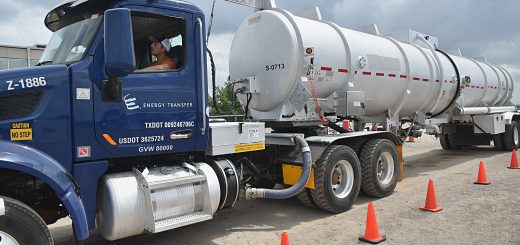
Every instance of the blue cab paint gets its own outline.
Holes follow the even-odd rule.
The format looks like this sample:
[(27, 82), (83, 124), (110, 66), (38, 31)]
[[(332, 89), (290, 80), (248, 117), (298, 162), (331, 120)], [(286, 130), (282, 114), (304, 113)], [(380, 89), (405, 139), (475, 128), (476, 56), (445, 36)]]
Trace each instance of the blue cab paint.
[[(173, 72), (133, 73), (126, 74), (129, 68), (127, 64), (114, 64), (120, 57), (108, 57), (114, 60), (105, 60), (105, 31), (117, 31), (117, 25), (105, 30), (101, 24), (83, 58), (75, 62), (4, 71), (0, 71), (0, 97), (11, 98), (29, 93), (37, 96), (34, 108), (20, 108), (28, 110), (25, 114), (0, 120), (0, 169), (16, 170), (40, 179), (48, 184), (64, 204), (73, 221), (77, 239), (82, 240), (88, 238), (89, 231), (95, 228), (96, 193), (99, 180), (107, 170), (110, 160), (131, 157), (198, 152), (204, 152), (208, 145), (208, 131), (202, 133), (203, 115), (206, 111), (207, 94), (206, 74), (205, 36), (199, 34), (197, 19), (205, 23), (203, 12), (191, 3), (179, 1), (155, 0), (104, 1), (105, 10), (119, 8), (125, 8), (134, 13), (140, 13), (179, 18), (185, 22), (185, 64), (182, 69)], [(123, 101), (103, 101), (103, 81), (108, 80), (106, 69), (108, 61), (122, 84)], [(12, 126), (17, 123), (29, 123), (32, 132), (31, 139), (12, 140), (11, 136)], [(61, 7), (82, 9), (97, 4), (92, 1), (66, 1)], [(45, 85), (22, 88), (20, 80), (45, 78)], [(173, 141), (169, 135), (179, 131), (190, 131), (191, 138)], [(119, 39), (110, 39), (107, 46), (130, 41), (127, 35), (120, 35)], [(20, 84), (16, 87), (8, 81)]]

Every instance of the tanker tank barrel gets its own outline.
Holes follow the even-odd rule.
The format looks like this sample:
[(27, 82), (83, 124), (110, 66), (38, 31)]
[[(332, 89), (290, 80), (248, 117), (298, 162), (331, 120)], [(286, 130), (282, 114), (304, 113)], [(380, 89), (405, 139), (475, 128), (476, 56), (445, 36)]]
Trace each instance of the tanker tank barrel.
[[(440, 50), (438, 38), (409, 29), (379, 36), (375, 27), (362, 32), (344, 28), (332, 22), (322, 21), (312, 15), (296, 16), (285, 10), (277, 9), (257, 11), (241, 24), (232, 42), (229, 63), (230, 79), (234, 81), (250, 77), (255, 77), (247, 84), (248, 90), (238, 96), (240, 102), (249, 109), (250, 115), (254, 120), (269, 122), (289, 122), (295, 125), (304, 122), (320, 124), (323, 116), (334, 115), (340, 118), (355, 118), (369, 124), (378, 118), (392, 119), (395, 123), (401, 118), (410, 118), (417, 113), (423, 117), (448, 118), (455, 108), (492, 107), (502, 107), (510, 105), (513, 92), (513, 79), (509, 72), (482, 59), (473, 59)], [(488, 110), (478, 110), (484, 113)]]

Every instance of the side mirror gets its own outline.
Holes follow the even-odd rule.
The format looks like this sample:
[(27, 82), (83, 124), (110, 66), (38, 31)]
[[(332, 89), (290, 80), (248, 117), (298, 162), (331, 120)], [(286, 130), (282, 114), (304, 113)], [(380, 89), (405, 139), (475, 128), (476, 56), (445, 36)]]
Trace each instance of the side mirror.
[(112, 9), (105, 12), (104, 30), (105, 68), (109, 76), (125, 76), (132, 72), (135, 68), (135, 64), (134, 45), (132, 32), (131, 15), (129, 9), (120, 8), (118, 9)]
[(107, 10), (104, 15), (104, 43), (105, 65), (105, 70), (109, 78), (103, 86), (103, 92), (105, 99), (113, 101), (121, 101), (122, 90), (120, 81), (118, 81), (118, 77), (125, 76), (135, 70), (135, 60), (133, 34), (131, 20), (131, 14), (129, 9), (121, 8)]

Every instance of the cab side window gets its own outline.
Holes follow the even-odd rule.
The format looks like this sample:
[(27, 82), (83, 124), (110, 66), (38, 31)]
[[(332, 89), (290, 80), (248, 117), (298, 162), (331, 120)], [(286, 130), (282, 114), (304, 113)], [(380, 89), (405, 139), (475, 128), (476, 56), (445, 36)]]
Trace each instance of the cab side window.
[(172, 47), (172, 51), (171, 53), (172, 57), (176, 63), (177, 68), (180, 68), (184, 66), (184, 53), (183, 38), (182, 34), (178, 34), (180, 35), (175, 36), (172, 38), (170, 40)]
[(137, 70), (134, 72), (175, 72), (183, 69), (185, 64), (185, 58), (184, 54), (185, 46), (185, 20), (181, 18), (160, 16), (136, 12), (132, 13), (132, 23), (136, 62)]

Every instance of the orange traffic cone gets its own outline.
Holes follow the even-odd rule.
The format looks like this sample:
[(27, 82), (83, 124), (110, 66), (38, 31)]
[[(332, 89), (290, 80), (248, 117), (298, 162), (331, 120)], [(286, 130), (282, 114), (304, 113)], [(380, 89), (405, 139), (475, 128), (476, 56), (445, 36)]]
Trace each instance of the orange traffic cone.
[(287, 232), (283, 232), (282, 234), (281, 241), (281, 245), (290, 245), (290, 240), (289, 242), (288, 234)]
[(382, 242), (386, 240), (386, 238), (384, 235), (380, 235), (378, 228), (375, 212), (375, 210), (372, 202), (369, 202), (368, 207), (367, 218), (366, 223), (366, 227), (364, 236), (359, 237), (359, 240), (369, 243), (373, 244), (377, 244)]
[(509, 167), (507, 168), (514, 169), (520, 169), (518, 162), (517, 156), (516, 153), (516, 149), (513, 149), (512, 152), (511, 162)]
[(425, 205), (421, 206), (420, 209), (427, 211), (433, 212), (437, 212), (442, 210), (443, 208), (437, 206), (436, 197), (434, 187), (433, 180), (430, 179), (429, 181), (426, 198)]
[(485, 185), (489, 185), (490, 183), (487, 179), (484, 165), (483, 161), (480, 161), (480, 163), (478, 175), (477, 180), (474, 184)]

